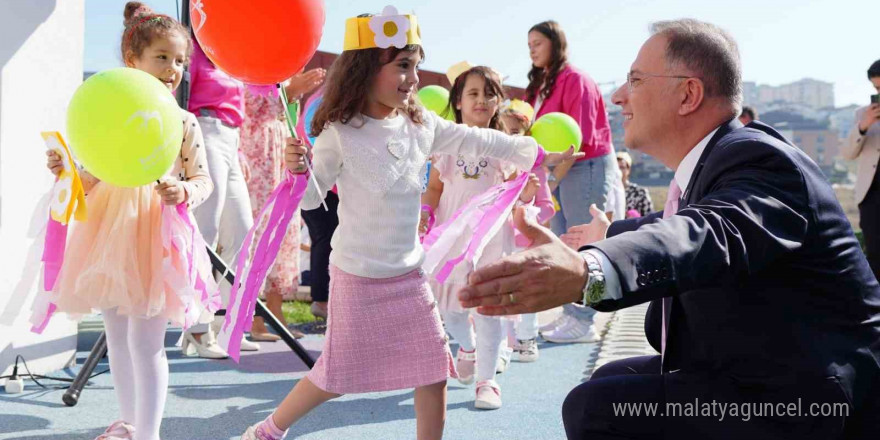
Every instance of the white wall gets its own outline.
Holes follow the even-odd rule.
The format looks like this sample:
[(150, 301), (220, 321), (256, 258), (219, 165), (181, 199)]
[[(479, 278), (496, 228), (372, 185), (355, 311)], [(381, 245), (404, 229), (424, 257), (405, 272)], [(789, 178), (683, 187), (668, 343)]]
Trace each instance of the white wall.
[(30, 243), (26, 238), (27, 225), (38, 200), (50, 188), (52, 180), (45, 167), (45, 150), (40, 131), (65, 131), (66, 109), (68, 101), (82, 80), (84, 32), (84, 0), (0, 0), (0, 371), (8, 370), (16, 355), (23, 355), (34, 373), (53, 371), (71, 362), (76, 347), (76, 324), (58, 315), (41, 336), (31, 333), (28, 321), (33, 289), (26, 295), (12, 295), (20, 278)]

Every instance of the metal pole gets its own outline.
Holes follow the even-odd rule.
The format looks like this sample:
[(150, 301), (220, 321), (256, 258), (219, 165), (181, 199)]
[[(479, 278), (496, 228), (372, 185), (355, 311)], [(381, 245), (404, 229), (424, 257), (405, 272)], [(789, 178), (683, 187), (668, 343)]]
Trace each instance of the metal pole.
[(86, 384), (94, 371), (99, 361), (104, 357), (107, 352), (106, 337), (105, 333), (101, 332), (90, 353), (73, 382), (61, 398), (64, 404), (70, 407), (75, 406), (78, 402), (80, 394)]

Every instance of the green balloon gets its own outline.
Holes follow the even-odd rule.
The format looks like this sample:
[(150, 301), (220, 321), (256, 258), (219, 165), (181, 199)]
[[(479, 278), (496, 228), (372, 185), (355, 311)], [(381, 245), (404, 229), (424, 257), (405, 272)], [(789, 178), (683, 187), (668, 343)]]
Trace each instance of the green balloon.
[(167, 86), (148, 73), (133, 68), (116, 68), (93, 75), (76, 90), (69, 105), (67, 117), (67, 133), (73, 153), (89, 173), (101, 180), (116, 186), (137, 187), (153, 182), (162, 177), (172, 166), (179, 154), (183, 138), (183, 121), (181, 110)]
[(581, 147), (582, 139), (582, 132), (577, 122), (570, 116), (564, 113), (558, 112), (553, 112), (541, 116), (533, 125), (530, 130), (532, 137), (548, 152), (565, 152), (572, 144), (577, 152)]
[(419, 99), (425, 108), (432, 111), (441, 117), (448, 120), (453, 121), (455, 120), (454, 113), (446, 110), (449, 102), (449, 91), (438, 85), (429, 85), (419, 90), (418, 95)]

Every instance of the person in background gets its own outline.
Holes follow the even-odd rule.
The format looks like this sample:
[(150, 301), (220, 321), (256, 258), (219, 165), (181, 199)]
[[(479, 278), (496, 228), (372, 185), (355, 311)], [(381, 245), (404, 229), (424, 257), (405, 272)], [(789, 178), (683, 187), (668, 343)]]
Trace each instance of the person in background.
[[(283, 181), (286, 171), (284, 167), (283, 152), (286, 137), (290, 135), (285, 121), (287, 109), (282, 103), (276, 85), (262, 86), (247, 85), (245, 93), (245, 117), (240, 130), (240, 148), (242, 163), (248, 171), (246, 177), (253, 217), (257, 216), (274, 189)], [(262, 292), (268, 308), (282, 323), (286, 324), (282, 308), (284, 297), (295, 297), (299, 284), (300, 211), (296, 210), (290, 223), (290, 227), (284, 237), (276, 260), (267, 276)], [(293, 101), (299, 100), (301, 96), (314, 90), (323, 82), (324, 70), (319, 68), (299, 73), (286, 82), (286, 95)], [(279, 340), (280, 336), (269, 332), (262, 317), (255, 317), (251, 331), (251, 340), (273, 342)], [(261, 223), (255, 234), (255, 242), (265, 229), (265, 223)], [(295, 338), (305, 336), (296, 329), (289, 329)]]
[(653, 212), (653, 203), (647, 189), (631, 182), (629, 178), (631, 174), (633, 160), (631, 155), (627, 152), (617, 152), (617, 158), (618, 166), (622, 175), (621, 179), (626, 192), (626, 218), (643, 217)]
[[(548, 183), (558, 185), (553, 194), (560, 207), (559, 211), (551, 220), (551, 228), (559, 236), (573, 226), (587, 224), (593, 219), (588, 206), (595, 203), (602, 212), (614, 211), (606, 206), (609, 195), (613, 192), (617, 174), (611, 131), (601, 90), (592, 78), (568, 63), (567, 42), (565, 34), (556, 21), (546, 21), (535, 25), (528, 31), (528, 44), (532, 67), (529, 73), (529, 82), (526, 92), (526, 101), (535, 107), (536, 119), (547, 113), (562, 112), (572, 117), (580, 126), (582, 133), (582, 144), (576, 148), (585, 154), (583, 158), (557, 167), (548, 177)], [(600, 339), (593, 325), (594, 310), (571, 304), (564, 307), (565, 312), (561, 318), (542, 329), (545, 336), (552, 334), (551, 338), (558, 342), (594, 342)]]
[[(244, 85), (215, 66), (204, 53), (194, 38), (194, 50), (189, 70), (190, 76), (190, 97), (187, 110), (195, 114), (204, 136), (204, 145), (197, 145), (196, 148), (204, 148), (207, 156), (207, 166), (215, 186), (214, 191), (206, 201), (193, 212), (197, 224), (206, 242), (215, 249), (220, 257), (226, 264), (233, 266), (245, 237), (253, 224), (250, 199), (240, 159), (239, 145), (240, 139), (240, 128), (244, 119)], [(218, 315), (212, 325), (202, 324), (191, 327), (184, 335), (183, 349), (184, 355), (213, 359), (222, 359), (229, 356), (217, 343), (215, 335), (224, 318)], [(231, 285), (224, 279), (219, 281), (224, 304), (228, 303)], [(241, 351), (259, 351), (259, 345), (242, 337)]]
[(753, 121), (758, 120), (758, 113), (753, 107), (747, 106), (743, 106), (742, 111), (739, 117), (739, 121), (744, 125), (747, 125)]
[(880, 279), (880, 175), (877, 170), (880, 157), (880, 105), (877, 98), (880, 93), (880, 60), (876, 60), (867, 71), (867, 77), (877, 94), (873, 95), (871, 104), (856, 110), (856, 122), (841, 150), (841, 155), (846, 159), (859, 161), (854, 196), (860, 212), (860, 226), (863, 232), (867, 259), (876, 278)]

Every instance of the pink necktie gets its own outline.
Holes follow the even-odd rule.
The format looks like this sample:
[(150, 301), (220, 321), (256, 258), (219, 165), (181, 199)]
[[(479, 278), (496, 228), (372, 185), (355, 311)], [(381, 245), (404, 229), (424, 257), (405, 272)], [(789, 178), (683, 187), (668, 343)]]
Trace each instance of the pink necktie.
[[(673, 178), (670, 183), (666, 201), (664, 206), (663, 217), (665, 219), (672, 216), (678, 211), (679, 205), (679, 200), (682, 194), (682, 192), (675, 179)], [(661, 375), (662, 373), (662, 367), (663, 357), (665, 354), (667, 334), (666, 333), (667, 328), (666, 317), (666, 298), (662, 298), (662, 319), (661, 342)]]
[(679, 206), (679, 200), (682, 194), (682, 190), (678, 185), (674, 178), (673, 178), (669, 186), (667, 197), (664, 207), (664, 211), (663, 216), (664, 219), (670, 217), (675, 214), (678, 210)]

